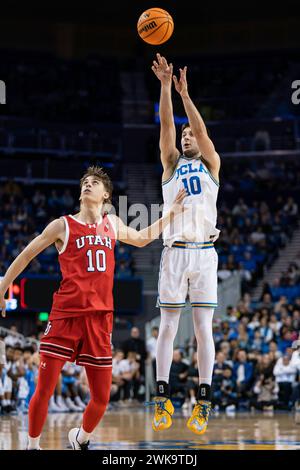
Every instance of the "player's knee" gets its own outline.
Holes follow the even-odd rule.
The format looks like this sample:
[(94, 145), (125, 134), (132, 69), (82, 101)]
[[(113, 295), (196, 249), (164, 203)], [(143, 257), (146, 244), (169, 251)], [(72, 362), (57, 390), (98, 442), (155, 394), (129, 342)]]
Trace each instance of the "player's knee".
[(107, 406), (109, 402), (110, 397), (110, 393), (107, 395), (103, 395), (94, 397), (91, 399), (96, 406), (100, 409)]
[(175, 325), (171, 322), (166, 322), (161, 326), (160, 333), (162, 335), (164, 335), (168, 337), (172, 337), (176, 335), (177, 329)]

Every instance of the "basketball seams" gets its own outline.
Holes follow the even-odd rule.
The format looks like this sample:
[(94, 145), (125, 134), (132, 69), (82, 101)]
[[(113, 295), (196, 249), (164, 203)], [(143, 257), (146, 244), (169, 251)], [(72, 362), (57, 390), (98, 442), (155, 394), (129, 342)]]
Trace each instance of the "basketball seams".
[(153, 31), (149, 32), (151, 33), (146, 36), (143, 36), (142, 39), (144, 39), (144, 40), (152, 35), (152, 34), (157, 33), (157, 32), (161, 27), (167, 23), (167, 21), (166, 21), (159, 26)]
[(150, 22), (157, 19), (165, 19), (166, 21), (170, 21), (168, 17), (164, 16), (156, 16), (158, 17), (149, 18), (141, 22), (141, 24), (139, 21), (137, 25), (138, 29), (145, 23), (148, 22)]
[(167, 33), (169, 29), (170, 22), (168, 20), (168, 25), (165, 32), (163, 36), (160, 40), (158, 44), (161, 44), (159, 43), (163, 42), (163, 40), (167, 34)]
[[(153, 31), (151, 31), (151, 33), (146, 36), (140, 37), (144, 40), (145, 40), (153, 34), (158, 32), (157, 31), (161, 28), (161, 27), (167, 23), (168, 23), (167, 31), (169, 27), (170, 22), (172, 24), (170, 21), (167, 21), (163, 23)], [(165, 37), (166, 33), (165, 33), (161, 40), (155, 45), (159, 45), (164, 37)]]

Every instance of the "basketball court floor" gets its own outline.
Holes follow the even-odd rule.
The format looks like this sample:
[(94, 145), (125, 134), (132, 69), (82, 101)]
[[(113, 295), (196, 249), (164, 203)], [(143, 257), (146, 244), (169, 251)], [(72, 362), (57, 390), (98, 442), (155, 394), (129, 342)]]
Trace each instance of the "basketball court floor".
[[(142, 449), (161, 450), (165, 449), (174, 450), (192, 449), (197, 450), (300, 450), (300, 413), (292, 413), (275, 412), (271, 414), (265, 414), (261, 412), (246, 412), (228, 416), (222, 413), (212, 415), (207, 432), (202, 436), (193, 435), (186, 427), (186, 422), (190, 412), (176, 411), (172, 427), (168, 430), (158, 433), (153, 431), (151, 426), (152, 410), (146, 409), (142, 406), (136, 407), (121, 407), (107, 411), (101, 423), (97, 428), (91, 440), (90, 450), (127, 450)], [(68, 414), (49, 414), (41, 441), (42, 448), (46, 450), (67, 450), (69, 446), (67, 436), (70, 428), (78, 426), (81, 421), (81, 414), (74, 413)], [(0, 416), (0, 450), (20, 450), (25, 449), (26, 443), (28, 416), (24, 415), (18, 416)]]

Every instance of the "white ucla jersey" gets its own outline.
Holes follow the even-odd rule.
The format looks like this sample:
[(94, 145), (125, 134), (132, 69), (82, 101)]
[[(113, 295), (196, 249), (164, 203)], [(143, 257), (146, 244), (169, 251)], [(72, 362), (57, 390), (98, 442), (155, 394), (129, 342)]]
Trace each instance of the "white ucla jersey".
[(174, 201), (179, 190), (185, 188), (188, 195), (183, 202), (187, 209), (181, 214), (176, 216), (173, 222), (167, 226), (163, 233), (164, 245), (171, 246), (173, 242), (177, 240), (196, 241), (201, 242), (210, 241), (214, 241), (218, 238), (220, 231), (216, 228), (217, 216), (217, 200), (219, 184), (213, 177), (204, 163), (199, 158), (189, 157), (182, 155), (178, 158), (172, 177), (162, 183), (162, 188), (164, 205), (163, 214), (167, 212)]

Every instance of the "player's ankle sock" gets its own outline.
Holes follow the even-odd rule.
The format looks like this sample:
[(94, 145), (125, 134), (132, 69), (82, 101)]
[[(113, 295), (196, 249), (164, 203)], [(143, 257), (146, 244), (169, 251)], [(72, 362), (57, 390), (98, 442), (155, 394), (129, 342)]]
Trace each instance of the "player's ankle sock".
[(156, 396), (166, 397), (169, 398), (170, 396), (169, 384), (167, 382), (161, 381), (157, 381), (156, 392)]
[(207, 401), (211, 401), (211, 386), (208, 384), (203, 383), (205, 384), (200, 384), (197, 394), (197, 400), (200, 401), (202, 400)]
[(91, 434), (84, 431), (84, 430), (81, 425), (77, 438), (77, 441), (81, 444), (88, 441)]
[(39, 449), (40, 447), (39, 443), (40, 439), (40, 436), (36, 437), (37, 438), (33, 438), (29, 436), (28, 437), (28, 445), (27, 449), (30, 450), (35, 449)]

